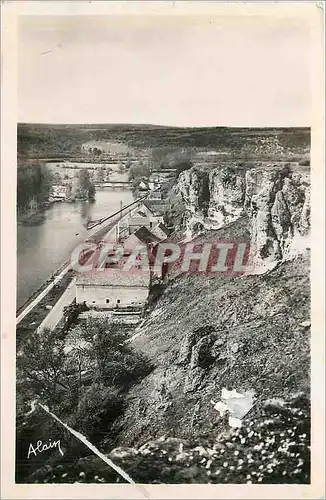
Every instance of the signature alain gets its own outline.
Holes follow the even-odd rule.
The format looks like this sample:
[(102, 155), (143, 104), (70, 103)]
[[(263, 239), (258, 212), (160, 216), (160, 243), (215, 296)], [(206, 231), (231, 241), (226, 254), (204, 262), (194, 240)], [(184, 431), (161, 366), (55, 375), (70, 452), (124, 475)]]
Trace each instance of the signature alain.
[(48, 444), (44, 443), (40, 440), (37, 441), (36, 446), (35, 448), (32, 443), (30, 443), (28, 451), (27, 459), (29, 459), (30, 455), (32, 454), (37, 455), (37, 453), (41, 453), (50, 449), (58, 447), (58, 449), (62, 456), (64, 455), (61, 448), (60, 440), (54, 441), (52, 442), (51, 437)]

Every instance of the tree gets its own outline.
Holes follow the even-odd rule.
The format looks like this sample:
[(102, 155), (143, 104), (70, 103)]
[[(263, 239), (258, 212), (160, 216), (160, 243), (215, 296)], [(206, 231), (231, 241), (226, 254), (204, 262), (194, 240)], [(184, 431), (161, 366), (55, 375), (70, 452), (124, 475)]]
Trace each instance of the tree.
[(97, 178), (98, 182), (104, 182), (104, 168), (103, 166), (99, 166), (97, 169)]
[(125, 172), (125, 168), (123, 164), (121, 163), (119, 163), (118, 168), (118, 172), (121, 174)]
[(32, 391), (33, 395), (42, 396), (45, 401), (53, 405), (59, 400), (61, 394), (69, 392), (64, 366), (65, 361), (64, 346), (64, 339), (55, 332), (48, 329), (41, 330), (43, 331), (30, 333), (24, 344), (23, 348), (17, 357), (17, 366), (19, 374), (25, 388)]
[(17, 208), (19, 213), (24, 213), (29, 209), (32, 202), (38, 209), (42, 204), (42, 203), (48, 199), (53, 183), (53, 176), (51, 171), (41, 162), (35, 162), (31, 163), (19, 163), (17, 171)]
[(95, 195), (96, 191), (95, 187), (93, 183), (91, 183), (88, 190), (88, 200), (91, 202), (95, 202)]
[(139, 181), (150, 176), (150, 170), (148, 166), (143, 164), (142, 161), (141, 163), (140, 161), (138, 165), (134, 165), (129, 168), (129, 172), (128, 175), (129, 181)]
[(67, 333), (69, 330), (75, 323), (80, 313), (88, 310), (88, 308), (85, 303), (81, 304), (77, 304), (75, 298), (72, 303), (67, 306), (66, 305), (63, 309), (63, 313), (64, 325), (63, 330)]
[(175, 168), (177, 177), (181, 174), (180, 173), (193, 167), (193, 163), (189, 160), (182, 160), (174, 165), (173, 168)]
[(87, 169), (81, 168), (76, 174), (78, 181), (78, 189), (81, 197), (84, 198), (88, 198), (90, 202), (95, 200), (95, 187), (93, 183), (90, 178), (89, 170)]
[(59, 186), (62, 182), (62, 179), (60, 174), (59, 172), (55, 172), (54, 177), (53, 175), (53, 180), (54, 184), (59, 184)]
[(125, 325), (108, 323), (106, 319), (100, 319), (88, 318), (86, 323), (77, 327), (78, 337), (91, 344), (91, 354), (88, 350), (87, 355), (92, 357), (96, 362), (98, 373), (98, 379), (107, 385), (114, 386), (120, 388), (125, 388), (138, 381), (149, 373), (153, 367), (151, 363), (146, 358), (135, 351), (126, 342), (130, 330)]

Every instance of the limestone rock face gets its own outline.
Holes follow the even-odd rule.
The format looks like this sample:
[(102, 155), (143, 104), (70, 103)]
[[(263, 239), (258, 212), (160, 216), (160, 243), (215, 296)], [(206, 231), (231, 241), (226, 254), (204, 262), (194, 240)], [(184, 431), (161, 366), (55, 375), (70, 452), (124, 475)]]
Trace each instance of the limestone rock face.
[[(251, 219), (251, 244), (256, 268), (261, 264), (269, 267), (280, 261), (290, 258), (296, 253), (297, 241), (308, 235), (310, 226), (309, 177), (305, 174), (292, 174), (288, 168), (271, 167), (270, 169), (257, 168), (252, 170), (248, 170), (246, 174), (246, 188), (245, 207)], [(302, 247), (307, 248), (308, 242), (307, 238)]]
[(245, 194), (245, 183), (244, 172), (238, 171), (235, 166), (229, 166), (209, 171), (201, 171), (195, 167), (181, 174), (178, 181), (177, 190), (186, 206), (185, 227), (188, 232), (195, 234), (199, 223), (202, 229), (217, 229), (235, 220), (243, 214), (243, 206)]
[(205, 230), (219, 229), (235, 221), (245, 214), (249, 216), (251, 223), (251, 239), (252, 261), (255, 270), (272, 268), (279, 262), (291, 258), (309, 247), (310, 217), (310, 173), (296, 166), (278, 165), (264, 165), (248, 169), (235, 165), (222, 166), (203, 171), (195, 167), (182, 173), (179, 177), (176, 191), (182, 200), (185, 207), (183, 226), (189, 240)]

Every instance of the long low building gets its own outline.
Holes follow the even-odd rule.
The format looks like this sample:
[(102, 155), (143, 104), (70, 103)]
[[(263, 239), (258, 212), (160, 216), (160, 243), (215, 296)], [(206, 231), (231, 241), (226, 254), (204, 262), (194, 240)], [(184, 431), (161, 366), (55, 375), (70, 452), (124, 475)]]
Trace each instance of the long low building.
[(86, 273), (79, 273), (76, 280), (76, 302), (80, 304), (85, 302), (88, 307), (100, 309), (111, 309), (131, 307), (140, 307), (144, 306), (149, 295), (150, 277), (150, 273), (144, 270), (139, 270), (123, 271), (118, 268), (109, 268), (102, 271), (94, 271)]

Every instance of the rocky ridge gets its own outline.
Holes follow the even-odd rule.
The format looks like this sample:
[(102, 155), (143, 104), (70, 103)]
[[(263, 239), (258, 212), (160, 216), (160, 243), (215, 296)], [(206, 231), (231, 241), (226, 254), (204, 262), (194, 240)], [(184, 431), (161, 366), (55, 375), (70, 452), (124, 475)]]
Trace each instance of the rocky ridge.
[(310, 174), (306, 167), (290, 164), (262, 164), (250, 168), (234, 165), (221, 166), (208, 170), (204, 170), (195, 167), (180, 174), (175, 190), (176, 196), (180, 198), (184, 206), (183, 223), (187, 237), (190, 241), (196, 234), (207, 230), (219, 229), (235, 221), (244, 215), (248, 215), (250, 220), (252, 257), (256, 273), (261, 267), (263, 271), (299, 254), (309, 247), (310, 211)]

